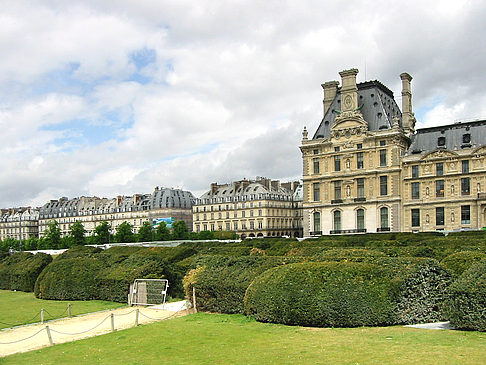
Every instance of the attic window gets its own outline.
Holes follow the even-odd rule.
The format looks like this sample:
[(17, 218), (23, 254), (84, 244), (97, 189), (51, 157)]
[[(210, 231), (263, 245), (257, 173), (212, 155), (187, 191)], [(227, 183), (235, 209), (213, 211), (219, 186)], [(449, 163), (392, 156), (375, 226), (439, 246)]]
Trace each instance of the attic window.
[(258, 187), (258, 186), (254, 188), (253, 191), (256, 191)]
[(375, 106), (378, 106), (378, 104), (379, 103), (375, 102), (374, 101), (373, 106), (377, 107)]
[(379, 131), (380, 130), (388, 129), (388, 126), (387, 125), (383, 125), (379, 127)]
[(463, 141), (462, 139), (463, 144), (469, 144), (471, 141), (471, 136), (468, 132), (467, 134), (463, 134), (463, 139), (462, 137)]
[(328, 126), (329, 125), (329, 121), (325, 121), (325, 126)]
[(372, 92), (371, 97), (374, 97), (374, 94)]
[(438, 140), (438, 146), (445, 146), (446, 141), (445, 137), (439, 137)]

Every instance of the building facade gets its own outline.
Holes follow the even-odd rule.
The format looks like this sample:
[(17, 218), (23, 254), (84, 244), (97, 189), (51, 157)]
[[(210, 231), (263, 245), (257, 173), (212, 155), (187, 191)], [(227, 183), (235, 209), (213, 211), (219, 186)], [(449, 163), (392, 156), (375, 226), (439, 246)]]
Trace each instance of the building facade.
[(210, 190), (197, 199), (193, 207), (193, 228), (194, 232), (209, 231), (233, 231), (242, 238), (251, 237), (266, 237), (279, 236), (302, 237), (302, 189), (299, 182), (280, 183), (280, 181), (257, 177), (256, 180), (243, 180), (221, 185), (215, 183), (211, 184)]
[(38, 237), (38, 232), (39, 208), (24, 207), (18, 208), (2, 209), (0, 221), (0, 240), (4, 240), (10, 238), (17, 240), (24, 240), (33, 237)]
[(356, 84), (357, 69), (341, 71), (341, 88), (336, 80), (322, 84), (324, 91), (324, 116), (312, 139), (304, 126), (301, 149), (303, 158), (303, 212), (304, 236), (368, 232), (480, 229), (485, 226), (485, 209), (482, 189), (486, 178), (484, 150), (486, 139), (486, 122), (481, 121), (414, 130), (416, 122), (412, 108), (411, 76), (405, 72), (400, 75), (402, 83), (402, 106), (400, 110), (392, 91), (377, 80)]

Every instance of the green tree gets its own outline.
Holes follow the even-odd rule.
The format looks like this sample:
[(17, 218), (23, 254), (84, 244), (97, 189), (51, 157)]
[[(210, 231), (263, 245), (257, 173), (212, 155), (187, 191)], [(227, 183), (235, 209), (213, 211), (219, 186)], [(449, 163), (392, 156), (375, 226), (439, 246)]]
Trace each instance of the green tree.
[(37, 238), (32, 236), (33, 237), (30, 237), (26, 240), (23, 241), (23, 243), (25, 250), (37, 250), (38, 248), (38, 240)]
[(116, 242), (125, 243), (129, 242), (133, 242), (135, 241), (135, 237), (133, 231), (133, 226), (129, 223), (125, 221), (118, 226), (116, 231), (115, 238)]
[(145, 221), (139, 229), (138, 232), (138, 238), (139, 242), (145, 242), (152, 241), (153, 239), (152, 225), (147, 221)]
[(48, 247), (54, 249), (59, 248), (61, 245), (61, 236), (59, 226), (57, 221), (55, 220), (51, 220), (48, 224), (48, 226), (44, 234), (44, 236), (47, 242)]
[(198, 239), (205, 240), (210, 240), (214, 239), (214, 233), (211, 231), (201, 231), (198, 236)]
[(110, 241), (110, 232), (111, 228), (107, 221), (103, 221), (101, 224), (95, 227), (95, 233), (96, 243), (98, 244), (102, 244), (109, 243)]
[(160, 241), (166, 241), (171, 239), (171, 235), (170, 231), (167, 227), (166, 222), (162, 222), (164, 221), (160, 222), (156, 229), (155, 234), (155, 240)]
[(70, 231), (71, 240), (73, 245), (85, 245), (86, 243), (86, 239), (85, 235), (86, 231), (83, 225), (80, 221), (77, 221), (71, 226)]
[(185, 222), (181, 220), (182, 221), (178, 221), (173, 224), (173, 239), (177, 240), (188, 239), (189, 237), (189, 231), (187, 227)]
[(7, 237), (3, 242), (3, 244), (6, 249), (7, 250), (11, 249), (18, 250), (19, 248), (19, 241), (14, 239), (15, 238)]

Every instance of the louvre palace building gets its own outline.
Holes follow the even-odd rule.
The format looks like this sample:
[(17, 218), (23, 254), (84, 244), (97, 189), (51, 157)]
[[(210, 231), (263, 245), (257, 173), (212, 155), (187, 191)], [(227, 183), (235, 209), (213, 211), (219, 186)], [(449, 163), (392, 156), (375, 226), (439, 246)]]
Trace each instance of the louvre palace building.
[(378, 81), (356, 82), (357, 68), (340, 72), (341, 84), (336, 81), (324, 82), (323, 118), (311, 136), (304, 126), (301, 148), (303, 160), (303, 223), (304, 237), (322, 235), (367, 232), (404, 232), (478, 230), (486, 227), (486, 154), (486, 121), (471, 121), (415, 130), (416, 121), (412, 107), (411, 76), (405, 72), (400, 75), (402, 86), (400, 108), (391, 90)]

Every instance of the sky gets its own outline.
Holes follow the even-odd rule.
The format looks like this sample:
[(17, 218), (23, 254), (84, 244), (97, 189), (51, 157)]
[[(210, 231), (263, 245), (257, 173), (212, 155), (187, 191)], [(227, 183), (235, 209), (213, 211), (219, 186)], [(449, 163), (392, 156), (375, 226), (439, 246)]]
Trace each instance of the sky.
[(340, 80), (339, 71), (351, 68), (359, 68), (358, 81), (379, 80), (393, 91), (400, 106), (401, 84), (399, 73), (408, 72), (412, 77), (413, 106), (419, 128), (475, 119), (486, 119), (486, 21), (486, 3), (479, 1), (414, 1), (230, 0), (226, 1), (184, 0), (48, 1), (0, 0), (0, 207), (41, 206), (53, 198), (86, 196), (110, 197), (152, 192), (155, 186), (181, 188), (199, 196), (214, 182), (223, 183), (260, 176), (287, 181), (302, 178), (300, 147), (304, 125), (313, 135), (322, 117), (323, 81)]

